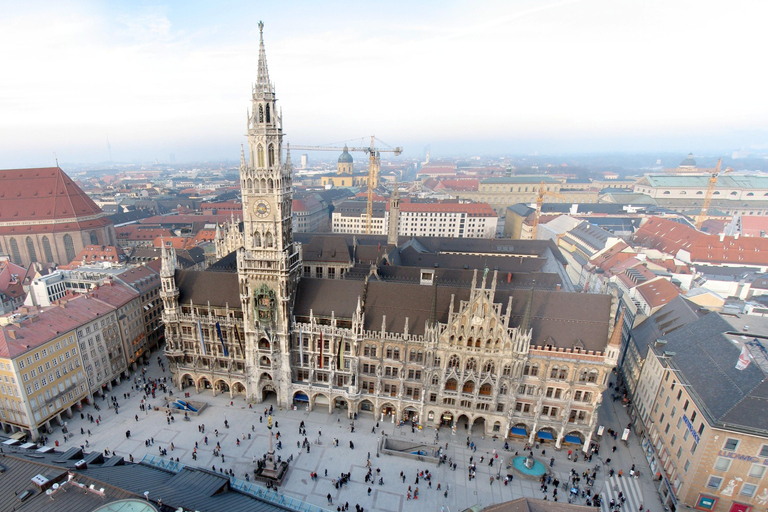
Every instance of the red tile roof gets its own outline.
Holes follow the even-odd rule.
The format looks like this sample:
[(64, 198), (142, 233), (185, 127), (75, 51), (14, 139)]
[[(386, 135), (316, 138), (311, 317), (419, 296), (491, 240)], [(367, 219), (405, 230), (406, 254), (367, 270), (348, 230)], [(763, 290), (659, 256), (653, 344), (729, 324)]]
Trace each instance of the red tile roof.
[(151, 241), (158, 237), (167, 237), (171, 238), (175, 235), (169, 230), (164, 228), (150, 227), (144, 227), (134, 224), (116, 228), (116, 235), (119, 240), (140, 241)]
[(650, 217), (635, 234), (635, 242), (674, 255), (681, 249), (689, 252), (691, 262), (704, 262), (714, 264), (728, 263), (732, 264), (766, 266), (768, 261), (768, 238), (723, 236), (705, 234), (685, 225), (669, 220), (656, 217)]
[[(102, 210), (83, 192), (81, 188), (58, 167), (43, 168), (0, 170), (0, 230), (2, 234), (48, 233), (96, 228), (111, 224)], [(71, 220), (72, 222), (52, 224), (40, 224), (25, 226), (13, 226), (13, 224), (26, 221), (47, 221)]]
[(434, 186), (434, 190), (442, 190), (465, 191), (477, 191), (479, 187), (479, 179), (444, 179)]
[(637, 286), (637, 290), (648, 304), (653, 308), (657, 308), (666, 304), (679, 295), (679, 289), (666, 279), (660, 278)]
[(457, 203), (453, 202), (437, 203), (424, 203), (402, 202), (400, 205), (400, 212), (463, 212), (470, 216), (479, 217), (477, 216), (493, 217), (497, 216), (496, 212), (486, 203)]

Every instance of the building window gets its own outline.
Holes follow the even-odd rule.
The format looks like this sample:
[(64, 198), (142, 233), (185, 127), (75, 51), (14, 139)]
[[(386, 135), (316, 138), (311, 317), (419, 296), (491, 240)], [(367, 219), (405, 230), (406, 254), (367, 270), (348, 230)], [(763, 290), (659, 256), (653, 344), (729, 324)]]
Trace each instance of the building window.
[(22, 261), (17, 243), (15, 238), (11, 238), (9, 242), (11, 253), (12, 258), (14, 263), (21, 265)]
[(99, 245), (98, 239), (96, 231), (90, 231), (89, 236), (91, 245)]
[(740, 495), (748, 497), (752, 497), (755, 493), (758, 487), (754, 484), (746, 483), (744, 483), (741, 488)]
[(65, 234), (63, 238), (66, 253), (67, 263), (71, 262), (76, 256), (76, 254), (72, 237), (68, 234)]
[(761, 464), (753, 464), (750, 469), (749, 474), (750, 477), (758, 478), (758, 479), (763, 477), (765, 473), (766, 469), (766, 466)]
[(718, 457), (713, 468), (719, 471), (727, 471), (729, 468), (731, 463), (731, 459), (723, 457)]
[(764, 444), (766, 445), (762, 445), (759, 455), (762, 458), (768, 458), (768, 444)]
[(723, 450), (730, 451), (736, 451), (739, 445), (740, 441), (740, 440), (732, 438), (727, 438), (726, 442), (724, 445)]
[(724, 478), (712, 475), (709, 479), (706, 486), (708, 488), (716, 490), (719, 489), (722, 483), (723, 479)]
[(27, 238), (26, 236), (26, 245), (28, 254), (31, 262), (36, 262), (37, 260), (36, 252), (32, 238), (28, 236)]

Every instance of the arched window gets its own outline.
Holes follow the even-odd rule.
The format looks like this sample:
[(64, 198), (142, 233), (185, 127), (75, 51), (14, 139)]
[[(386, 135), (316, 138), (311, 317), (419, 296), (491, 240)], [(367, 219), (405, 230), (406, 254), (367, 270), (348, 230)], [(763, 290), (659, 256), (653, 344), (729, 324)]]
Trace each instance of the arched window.
[(268, 147), (268, 163), (269, 167), (273, 167), (275, 164), (275, 151), (274, 146), (275, 145), (271, 144)]
[(464, 393), (473, 393), (475, 385), (473, 381), (468, 381), (464, 383), (462, 391)]
[(270, 345), (269, 341), (265, 338), (261, 338), (259, 341), (259, 345), (258, 345), (260, 350), (268, 350), (270, 349)]
[(263, 147), (260, 143), (257, 147), (257, 159), (259, 169), (264, 167), (264, 149)]
[(582, 370), (579, 377), (579, 381), (582, 382), (586, 382), (588, 373), (586, 369)]
[(264, 115), (263, 106), (261, 105), (259, 105), (258, 110), (258, 121), (259, 123), (263, 123), (264, 121)]
[(550, 372), (550, 378), (552, 379), (556, 379), (558, 374), (558, 369), (556, 366), (552, 368)]
[(506, 385), (502, 385), (500, 388), (499, 393), (501, 395), (505, 395), (508, 393), (508, 389)]
[(15, 238), (11, 238), (9, 242), (10, 250), (12, 258), (14, 263), (21, 265), (22, 261), (17, 243)]
[(456, 355), (452, 355), (449, 359), (447, 364), (449, 369), (454, 368), (459, 368), (460, 364), (460, 358)]
[(438, 385), (439, 383), (439, 377), (437, 375), (433, 375), (432, 380), (432, 385)]
[(274, 241), (273, 236), (271, 232), (267, 232), (264, 238), (264, 246), (267, 248), (272, 248), (273, 246)]
[(467, 347), (470, 347), (470, 349), (473, 345), (473, 339), (471, 336), (467, 341)]
[(457, 389), (457, 383), (456, 379), (451, 378), (446, 381), (445, 386), (445, 390), (456, 391)]
[(261, 236), (259, 232), (254, 232), (254, 243), (255, 247), (261, 247)]
[(267, 188), (269, 192), (272, 192), (274, 187), (274, 184), (272, 179), (270, 177), (267, 181)]
[(588, 375), (587, 380), (588, 382), (593, 383), (597, 382), (598, 374), (599, 373), (595, 370), (591, 370)]
[(53, 262), (53, 257), (50, 242), (47, 236), (42, 236), (42, 245), (44, 253), (45, 261), (48, 262)]
[(486, 374), (490, 374), (494, 373), (495, 369), (494, 363), (490, 361), (485, 364), (484, 369), (484, 373)]
[(479, 393), (480, 395), (489, 396), (491, 395), (492, 386), (490, 384), (486, 383), (480, 387)]
[(63, 238), (66, 253), (67, 263), (71, 262), (76, 256), (76, 254), (72, 237), (68, 234), (65, 234)]
[(505, 365), (503, 368), (503, 376), (507, 377), (511, 376), (511, 365)]
[(90, 231), (89, 235), (90, 237), (90, 241), (91, 245), (99, 245), (99, 243), (96, 231)]
[(271, 122), (270, 107), (270, 106), (268, 103), (266, 106), (266, 122), (269, 123)]
[(563, 380), (567, 379), (568, 375), (568, 369), (567, 367), (563, 367), (559, 369), (558, 376), (559, 379)]
[(30, 262), (36, 262), (37, 260), (36, 252), (33, 241), (30, 236), (26, 237), (26, 244), (28, 255), (30, 259)]
[(476, 369), (476, 361), (474, 358), (470, 358), (467, 362), (465, 367), (466, 371), (475, 371)]

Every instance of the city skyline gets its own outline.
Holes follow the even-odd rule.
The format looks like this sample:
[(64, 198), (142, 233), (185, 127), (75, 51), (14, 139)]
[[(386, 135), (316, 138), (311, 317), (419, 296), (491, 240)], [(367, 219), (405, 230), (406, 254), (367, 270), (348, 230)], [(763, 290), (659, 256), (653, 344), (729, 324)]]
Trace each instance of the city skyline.
[(0, 168), (52, 165), (56, 154), (61, 161), (83, 162), (167, 160), (172, 153), (177, 162), (238, 158), (258, 53), (258, 22), (263, 19), (269, 67), (284, 114), (286, 142), (313, 145), (360, 141), (373, 134), (392, 145), (405, 146), (405, 157), (416, 158), (430, 145), (433, 156), (490, 153), (641, 151), (720, 151), (768, 148), (768, 107), (762, 99), (757, 49), (767, 45), (759, 23), (768, 9), (760, 3), (744, 0), (723, 5), (716, 2), (650, 2), (629, 6), (606, 1), (563, 1), (470, 2), (390, 4), (385, 8), (341, 2), (254, 5), (235, 1), (220, 7), (200, 2), (154, 5), (148, 3), (34, 2), (7, 6), (0, 30), (7, 79), (0, 81)]

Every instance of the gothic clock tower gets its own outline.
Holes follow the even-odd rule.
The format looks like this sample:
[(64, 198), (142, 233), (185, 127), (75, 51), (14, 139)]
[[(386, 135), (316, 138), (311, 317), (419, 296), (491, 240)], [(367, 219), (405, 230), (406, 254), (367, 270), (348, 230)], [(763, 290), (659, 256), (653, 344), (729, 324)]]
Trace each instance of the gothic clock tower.
[(277, 110), (274, 87), (269, 78), (263, 38), (263, 23), (259, 22), (260, 42), (257, 81), (252, 90), (252, 106), (248, 116), (248, 162), (244, 151), (241, 152), (240, 174), (244, 220), (243, 225), (243, 247), (238, 251), (237, 261), (246, 343), (249, 392), (256, 401), (261, 401), (264, 391), (276, 391), (280, 404), (287, 405), (291, 398), (280, 396), (280, 390), (290, 389), (290, 323), (292, 302), (301, 267), (301, 257), (294, 247), (292, 231), (292, 167), (288, 151), (284, 163), (282, 157), (282, 119)]

